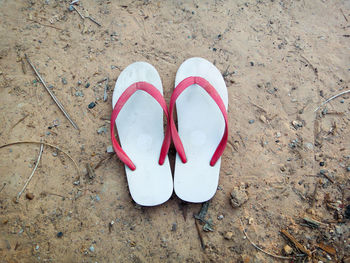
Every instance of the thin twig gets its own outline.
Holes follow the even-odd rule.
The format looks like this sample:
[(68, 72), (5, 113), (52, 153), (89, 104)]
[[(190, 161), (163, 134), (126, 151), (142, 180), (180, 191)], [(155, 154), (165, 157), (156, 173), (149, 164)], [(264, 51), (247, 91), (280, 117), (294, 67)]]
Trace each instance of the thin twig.
[(341, 12), (343, 16), (346, 21), (347, 23), (348, 21), (348, 20), (344, 13), (342, 9), (340, 9)]
[(60, 28), (52, 25), (46, 24), (44, 24), (38, 21), (30, 19), (27, 20), (34, 22), (43, 26), (50, 27), (61, 31), (64, 30)]
[(284, 236), (288, 238), (288, 240), (290, 240), (298, 249), (309, 257), (311, 257), (311, 251), (310, 251), (307, 249), (301, 244), (287, 231), (283, 229), (282, 228), (281, 232)]
[(47, 86), (45, 82), (34, 66), (31, 62), (26, 54), (25, 53), (25, 57), (27, 61), (32, 68), (35, 73), (52, 98), (57, 105), (69, 121), (70, 121), (74, 128), (76, 128), (78, 131), (79, 129), (76, 123), (72, 120), (67, 112), (64, 108), (62, 104), (59, 102), (57, 98), (51, 91)]
[(34, 168), (31, 174), (27, 180), (21, 191), (17, 194), (16, 200), (16, 204), (17, 203), (20, 197), (25, 190), (27, 186), (31, 180), (39, 164), (42, 154), (43, 150), (43, 146), (45, 145), (41, 144), (40, 149), (39, 155)]
[(265, 251), (261, 248), (258, 246), (253, 242), (251, 240), (248, 236), (245, 230), (241, 219), (239, 219), (243, 230), (243, 232), (248, 241), (252, 244), (251, 245), (260, 251), (272, 257), (273, 257), (281, 259), (293, 259), (293, 257), (286, 257), (273, 254), (269, 253), (270, 252)]
[(196, 229), (198, 234), (202, 249), (204, 250), (205, 249), (205, 245), (204, 240), (202, 234), (200, 230), (200, 227), (198, 222), (195, 218), (194, 221), (195, 219), (195, 223)]
[(74, 159), (66, 152), (58, 147), (48, 143), (35, 141), (17, 141), (19, 142), (14, 142), (3, 145), (0, 146), (0, 149), (5, 147), (17, 144), (27, 143), (36, 144), (41, 144), (52, 147), (53, 148), (58, 150), (66, 155), (74, 164), (77, 170), (79, 177), (80, 175), (80, 171), (78, 166)]
[(86, 18), (76, 9), (74, 5), (71, 5), (73, 9), (77, 12), (82, 19), (83, 20)]
[(88, 18), (93, 22), (100, 27), (103, 26), (95, 20), (90, 16), (86, 17)]
[(350, 93), (350, 90), (346, 90), (348, 91), (344, 91), (340, 93), (333, 96), (325, 101), (318, 107), (313, 111), (316, 112), (321, 107), (325, 104), (338, 97), (344, 94), (349, 93)]
[(28, 114), (26, 114), (26, 115), (16, 122), (11, 128), (12, 129), (25, 119), (30, 115)]

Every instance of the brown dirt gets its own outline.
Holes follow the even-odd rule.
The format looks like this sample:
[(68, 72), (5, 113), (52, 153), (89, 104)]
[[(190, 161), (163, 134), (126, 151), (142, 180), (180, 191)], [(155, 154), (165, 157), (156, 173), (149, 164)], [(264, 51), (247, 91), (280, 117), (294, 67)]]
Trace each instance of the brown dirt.
[[(123, 165), (114, 157), (104, 162), (96, 171), (96, 178), (91, 180), (83, 177), (79, 186), (72, 185), (78, 174), (68, 157), (46, 146), (40, 165), (26, 191), (35, 195), (32, 200), (22, 196), (17, 205), (12, 201), (30, 174), (39, 153), (39, 145), (23, 144), (0, 149), (0, 253), (2, 262), (271, 262), (278, 261), (258, 251), (244, 238), (239, 219), (243, 221), (251, 239), (267, 251), (278, 255), (288, 242), (279, 233), (284, 228), (314, 254), (314, 260), (326, 262), (328, 257), (315, 246), (321, 242), (336, 249), (336, 256), (329, 255), (335, 262), (350, 256), (349, 219), (344, 219), (345, 207), (350, 204), (349, 175), (345, 168), (350, 165), (350, 94), (344, 95), (327, 104), (316, 114), (313, 110), (327, 98), (349, 88), (350, 1), (183, 1), (124, 1), (81, 0), (78, 9), (87, 12), (101, 23), (101, 27), (68, 11), (68, 1), (18, 1), (0, 0), (0, 110), (0, 144), (25, 140), (44, 141), (58, 146), (70, 153), (85, 174), (87, 162), (94, 166), (108, 155), (105, 148), (110, 144), (109, 134), (97, 134), (98, 128), (109, 123), (101, 118), (110, 116), (113, 87), (121, 70), (134, 61), (147, 61), (157, 68), (162, 78), (166, 101), (170, 98), (177, 68), (186, 58), (199, 55), (213, 62), (225, 76), (229, 94), (229, 113), (230, 131), (229, 142), (223, 156), (219, 189), (210, 204), (207, 217), (213, 220), (214, 232), (202, 232), (205, 248), (201, 248), (193, 216), (200, 210), (201, 204), (184, 204), (175, 195), (164, 205), (150, 208), (136, 207), (129, 195)], [(76, 131), (65, 118), (36, 78), (24, 59), (24, 52), (28, 55), (81, 129)], [(244, 187), (250, 199), (238, 209), (230, 206), (230, 191), (236, 186)], [(323, 222), (320, 228), (312, 229), (300, 223), (304, 214)], [(104, 84), (97, 82), (109, 76), (109, 97), (107, 103), (102, 101)], [(227, 231), (234, 233), (231, 240), (223, 239)], [(90, 110), (86, 105), (97, 100), (97, 106)], [(324, 168), (330, 180), (318, 173)], [(59, 126), (49, 129), (55, 120), (59, 120)], [(56, 237), (58, 232), (64, 233), (61, 238)], [(328, 114), (320, 114), (326, 107)], [(174, 150), (169, 156), (174, 160)]]

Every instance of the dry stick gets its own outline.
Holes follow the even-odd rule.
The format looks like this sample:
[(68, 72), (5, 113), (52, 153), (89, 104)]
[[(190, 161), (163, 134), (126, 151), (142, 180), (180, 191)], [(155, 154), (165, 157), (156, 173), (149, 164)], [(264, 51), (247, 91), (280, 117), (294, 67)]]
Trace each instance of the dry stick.
[(73, 9), (77, 12), (82, 19), (83, 20), (86, 18), (76, 9), (74, 5), (71, 5)]
[(58, 150), (63, 153), (73, 162), (76, 167), (79, 177), (80, 175), (80, 171), (78, 166), (74, 159), (66, 152), (58, 147), (48, 143), (35, 141), (17, 141), (19, 142), (14, 142), (3, 145), (0, 146), (0, 149), (5, 147), (17, 144), (28, 143), (37, 144), (41, 144), (52, 147), (53, 148)]
[(103, 26), (95, 20), (90, 16), (86, 17), (88, 18), (93, 22), (100, 27)]
[(43, 150), (43, 146), (45, 145), (41, 144), (40, 149), (39, 155), (37, 160), (36, 163), (36, 164), (31, 174), (27, 180), (21, 191), (17, 194), (16, 200), (16, 204), (17, 203), (20, 197), (25, 190), (27, 186), (31, 180), (39, 164), (42, 154)]
[(282, 229), (281, 232), (281, 233), (289, 239), (300, 251), (307, 255), (309, 256), (307, 257), (311, 257), (311, 252), (308, 250), (294, 238), (291, 234), (286, 231), (287, 230)]
[(261, 248), (258, 246), (253, 242), (251, 240), (248, 236), (245, 230), (241, 219), (239, 219), (243, 230), (243, 232), (248, 241), (250, 242), (252, 246), (256, 248), (258, 250), (272, 257), (278, 258), (281, 259), (293, 259), (293, 257), (286, 257), (273, 254), (269, 253), (270, 252), (265, 251)]
[(70, 121), (74, 128), (76, 128), (78, 131), (79, 129), (76, 123), (72, 120), (67, 112), (64, 108), (62, 104), (60, 103), (56, 97), (47, 86), (45, 82), (34, 66), (30, 61), (27, 55), (25, 53), (25, 57), (27, 61), (32, 68), (35, 73), (52, 98), (57, 105), (69, 121)]
[(333, 96), (325, 101), (318, 107), (313, 111), (316, 112), (321, 107), (325, 104), (338, 97), (344, 94), (349, 93), (350, 93), (350, 90), (346, 90), (348, 91), (344, 91), (338, 94)]
[(205, 245), (204, 240), (202, 234), (200, 230), (200, 227), (198, 222), (195, 217), (194, 221), (195, 219), (195, 224), (198, 235), (200, 240), (201, 246), (203, 250), (205, 249)]

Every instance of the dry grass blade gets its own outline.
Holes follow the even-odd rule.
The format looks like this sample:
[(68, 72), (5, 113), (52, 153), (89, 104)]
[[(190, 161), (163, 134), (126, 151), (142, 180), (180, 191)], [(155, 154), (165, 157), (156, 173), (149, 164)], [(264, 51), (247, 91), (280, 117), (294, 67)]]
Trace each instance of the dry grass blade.
[(350, 93), (350, 90), (346, 90), (348, 91), (344, 91), (340, 93), (333, 96), (325, 101), (318, 107), (313, 111), (315, 112), (321, 108), (319, 107), (321, 107), (332, 100), (338, 97), (347, 93)]
[(41, 159), (42, 154), (43, 150), (43, 146), (45, 145), (41, 144), (40, 149), (39, 155), (34, 168), (31, 174), (27, 180), (21, 191), (17, 194), (16, 199), (16, 203), (17, 203), (20, 197), (25, 190), (27, 186), (31, 180), (36, 170)]
[(19, 144), (25, 144), (23, 143), (30, 144), (42, 144), (53, 148), (58, 150), (66, 155), (74, 164), (77, 170), (77, 171), (80, 178), (80, 171), (78, 166), (74, 159), (66, 152), (58, 147), (54, 145), (48, 143), (35, 141), (17, 141), (19, 142), (14, 142), (6, 144), (0, 146), (0, 149), (9, 146)]
[(293, 257), (288, 257), (276, 255), (268, 252), (264, 250), (258, 246), (253, 242), (251, 240), (248, 236), (244, 228), (242, 220), (240, 218), (240, 221), (242, 228), (244, 234), (247, 239), (251, 244), (254, 247), (258, 250), (272, 257), (278, 258), (281, 259), (293, 259)]

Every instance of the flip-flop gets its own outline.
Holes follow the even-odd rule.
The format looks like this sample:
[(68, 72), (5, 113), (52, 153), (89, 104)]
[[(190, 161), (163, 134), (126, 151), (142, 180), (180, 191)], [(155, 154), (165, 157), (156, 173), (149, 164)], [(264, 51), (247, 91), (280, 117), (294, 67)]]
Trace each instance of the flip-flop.
[[(177, 72), (175, 83), (175, 88), (170, 101), (170, 121), (172, 138), (177, 152), (175, 167), (174, 182), (174, 189), (177, 196), (185, 201), (199, 203), (207, 201), (214, 196), (218, 186), (221, 160), (221, 156), (226, 146), (228, 135), (227, 116), (228, 98), (227, 89), (223, 78), (219, 70), (210, 62), (202, 58), (191, 58), (182, 63)], [(178, 123), (178, 133), (175, 125), (173, 115), (175, 103), (176, 107)]]
[[(125, 165), (126, 175), (131, 196), (136, 203), (143, 206), (154, 206), (163, 203), (169, 199), (173, 191), (173, 184), (171, 171), (167, 154), (171, 140), (170, 128), (168, 114), (167, 106), (163, 96), (163, 91), (160, 77), (156, 69), (151, 65), (145, 62), (135, 62), (123, 70), (117, 80), (113, 94), (112, 104), (113, 108), (111, 120), (111, 136), (113, 147), (118, 157)], [(168, 128), (164, 137), (163, 120), (163, 110), (167, 118)], [(114, 123), (116, 125), (121, 146), (119, 144), (114, 135)]]

